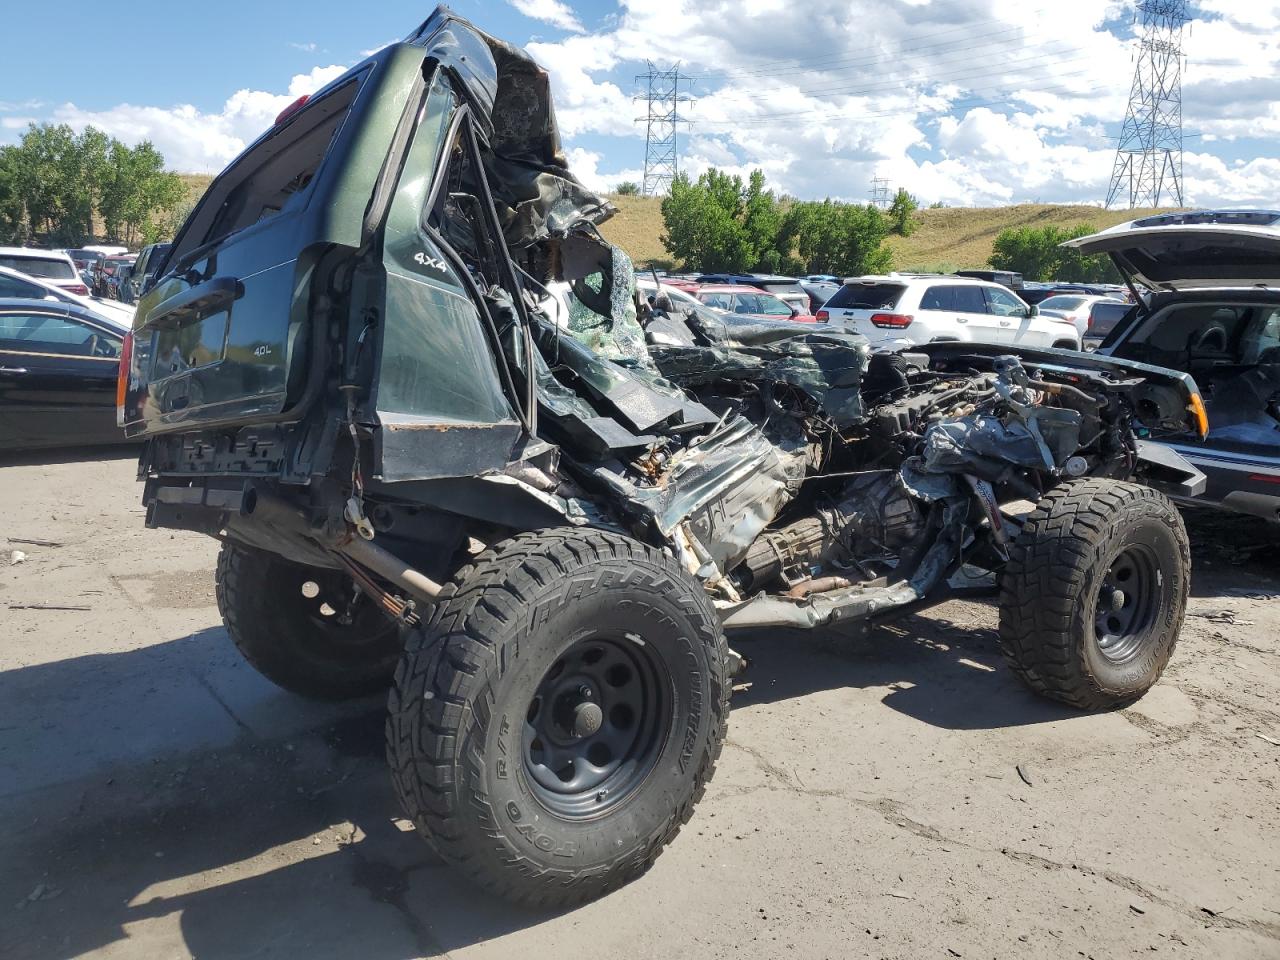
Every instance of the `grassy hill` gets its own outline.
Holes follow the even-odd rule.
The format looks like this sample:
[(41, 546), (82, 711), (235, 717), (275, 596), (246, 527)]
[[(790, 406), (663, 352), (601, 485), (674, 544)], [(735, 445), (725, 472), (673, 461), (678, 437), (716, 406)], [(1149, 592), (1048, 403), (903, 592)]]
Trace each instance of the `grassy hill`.
[(886, 244), (893, 252), (895, 269), (905, 271), (948, 272), (954, 269), (986, 268), (997, 235), (1005, 228), (1053, 226), (1067, 228), (1085, 223), (1101, 229), (1154, 212), (1143, 210), (1106, 210), (1095, 206), (1024, 204), (1004, 207), (984, 208), (942, 208), (917, 211), (917, 229), (908, 237), (891, 236)]
[[(1152, 211), (1109, 211), (1093, 206), (1026, 204), (991, 208), (955, 207), (917, 211), (917, 229), (908, 237), (891, 236), (887, 244), (893, 252), (895, 269), (909, 271), (947, 272), (957, 269), (986, 267), (996, 235), (1006, 228), (1053, 225), (1065, 227), (1088, 223), (1100, 229), (1141, 216)], [(600, 227), (604, 238), (626, 250), (638, 265), (670, 264), (670, 256), (658, 239), (663, 231), (659, 197), (610, 196), (620, 212)], [(183, 174), (192, 202), (207, 188), (211, 177), (204, 175)]]
[[(1006, 228), (1053, 225), (1064, 227), (1090, 223), (1100, 229), (1144, 215), (1153, 211), (1108, 211), (1094, 206), (1022, 204), (1013, 206), (988, 208), (955, 207), (917, 211), (917, 229), (908, 237), (891, 236), (887, 243), (894, 254), (894, 269), (948, 272), (955, 269), (986, 268), (996, 236)], [(600, 228), (607, 239), (628, 251), (638, 265), (671, 258), (658, 239), (663, 229), (659, 198), (613, 195), (612, 200), (620, 212)]]

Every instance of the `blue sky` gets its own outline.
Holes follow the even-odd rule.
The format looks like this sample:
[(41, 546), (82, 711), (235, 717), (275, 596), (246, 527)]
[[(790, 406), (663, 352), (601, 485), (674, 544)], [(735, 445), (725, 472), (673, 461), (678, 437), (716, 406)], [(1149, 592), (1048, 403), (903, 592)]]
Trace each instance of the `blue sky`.
[[(691, 86), (693, 124), (684, 134), (680, 163), (693, 174), (712, 165), (740, 172), (762, 167), (775, 188), (801, 196), (865, 200), (872, 176), (883, 176), (929, 202), (989, 204), (1031, 201), (1098, 202), (1103, 197), (1132, 75), (1132, 3), (1112, 0), (689, 0), (455, 0), (454, 9), (491, 33), (524, 46), (550, 70), (566, 146), (578, 175), (597, 188), (640, 177), (644, 145), (633, 79), (648, 57), (663, 63), (678, 60), (701, 80)], [(30, 120), (93, 124), (127, 141), (150, 138), (177, 169), (216, 172), (290, 100), (323, 84), (372, 49), (406, 34), (431, 11), (426, 3), (384, 2), (359, 7), (331, 0), (303, 3), (226, 0), (213, 9), (192, 4), (155, 6), (152, 17), (105, 15), (101, 4), (65, 2), (55, 5), (22, 4), (7, 14), (10, 37), (58, 37), (55, 60), (47, 43), (15, 44), (0, 68), (0, 142), (14, 142)], [(1276, 205), (1274, 186), (1280, 175), (1280, 1), (1196, 0), (1187, 36), (1186, 131), (1201, 135), (1187, 141), (1186, 192), (1194, 204)]]

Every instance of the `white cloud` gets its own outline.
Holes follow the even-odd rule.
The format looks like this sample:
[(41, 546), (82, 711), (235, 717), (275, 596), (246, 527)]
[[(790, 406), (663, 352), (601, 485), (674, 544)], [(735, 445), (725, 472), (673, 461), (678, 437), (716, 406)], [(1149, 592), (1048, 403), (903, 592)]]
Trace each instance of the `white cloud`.
[(620, 182), (629, 181), (639, 184), (643, 178), (643, 169), (621, 169), (603, 173), (598, 169), (603, 156), (597, 152), (591, 151), (578, 147), (567, 150), (567, 160), (575, 176), (590, 189), (599, 192), (612, 192)]
[(291, 41), (288, 45), (293, 48), (305, 52), (315, 52), (317, 49), (317, 44), (314, 42), (297, 42)]
[[(702, 79), (690, 87), (698, 102), (683, 111), (695, 122), (682, 143), (680, 166), (693, 175), (712, 165), (740, 174), (761, 167), (775, 188), (801, 196), (865, 200), (871, 176), (883, 175), (928, 200), (967, 205), (1019, 201), (1099, 202), (1106, 194), (1116, 143), (1106, 135), (1117, 129), (1127, 104), (1135, 42), (1127, 36), (1132, 7), (1123, 0), (903, 0), (808, 0), (802, 16), (781, 16), (777, 0), (754, 0), (737, 5), (729, 16), (722, 0), (620, 0), (621, 14), (609, 31), (528, 48), (550, 70), (567, 143), (588, 133), (624, 138), (629, 145), (603, 152), (612, 160), (643, 156), (642, 106), (628, 114), (619, 76), (652, 59)], [(1280, 4), (1200, 0), (1201, 14), (1186, 35), (1185, 127), (1205, 134), (1203, 155), (1186, 155), (1186, 194), (1197, 203), (1266, 202), (1265, 179), (1280, 161), (1214, 157), (1210, 143), (1280, 135), (1280, 48), (1272, 40), (1280, 24)]]
[(286, 91), (281, 93), (241, 89), (229, 97), (219, 112), (204, 112), (191, 105), (164, 107), (124, 104), (98, 111), (83, 110), (71, 102), (56, 107), (48, 119), (79, 129), (92, 125), (128, 143), (149, 139), (164, 156), (170, 169), (186, 172), (217, 172), (273, 123), (277, 113), (301, 95), (313, 93), (346, 71), (346, 66), (329, 65), (293, 76)]
[(508, 0), (509, 4), (524, 16), (544, 22), (567, 31), (580, 33), (584, 31), (584, 27), (570, 6), (562, 0)]

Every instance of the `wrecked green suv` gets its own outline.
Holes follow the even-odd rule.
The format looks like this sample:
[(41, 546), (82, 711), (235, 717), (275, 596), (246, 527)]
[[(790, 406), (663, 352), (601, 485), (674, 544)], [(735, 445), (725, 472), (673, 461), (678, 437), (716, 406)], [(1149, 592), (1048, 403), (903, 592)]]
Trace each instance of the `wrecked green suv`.
[(390, 690), (387, 751), (403, 808), (442, 856), (499, 894), (564, 905), (597, 896), (641, 874), (690, 816), (721, 753), (733, 674), (746, 664), (726, 644), (727, 629), (826, 628), (903, 614), (950, 597), (985, 570), (999, 589), (1000, 640), (1014, 670), (1037, 692), (1089, 710), (1135, 701), (1160, 677), (1182, 625), (1190, 569), (1185, 528), (1159, 487), (1190, 496), (1203, 479), (1178, 456), (1144, 440), (1204, 428), (1194, 382), (1175, 372), (1070, 353), (940, 343), (902, 354), (872, 354), (862, 337), (800, 325), (748, 324), (638, 296), (631, 262), (595, 231), (613, 209), (572, 178), (561, 152), (545, 73), (523, 53), (439, 9), (421, 27), (289, 110), (214, 181), (178, 235), (157, 284), (141, 301), (121, 373), (120, 414), (128, 435), (147, 439), (140, 466), (148, 526), (202, 531), (221, 540), (216, 596), (231, 637), (255, 668), (289, 691), (332, 700)]

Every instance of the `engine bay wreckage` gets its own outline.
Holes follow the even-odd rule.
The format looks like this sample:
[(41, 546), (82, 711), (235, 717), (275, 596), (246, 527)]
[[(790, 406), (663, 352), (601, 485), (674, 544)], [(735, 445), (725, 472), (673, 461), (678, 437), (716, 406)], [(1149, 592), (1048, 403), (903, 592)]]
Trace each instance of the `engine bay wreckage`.
[[(287, 129), (268, 133), (245, 157), (280, 139), (264, 165), (233, 163), (191, 215), (158, 282), (140, 303), (120, 394), (126, 431), (148, 439), (141, 463), (149, 525), (197, 529), (223, 539), (217, 598), (233, 638), (262, 672), (298, 693), (333, 698), (392, 687), (388, 742), (398, 793), (420, 830), (450, 860), (507, 896), (568, 903), (598, 895), (642, 871), (688, 815), (720, 751), (731, 674), (743, 664), (725, 645), (725, 628), (818, 627), (907, 613), (954, 595), (955, 583), (993, 574), (1001, 589), (1001, 639), (1014, 670), (1037, 691), (1091, 709), (1135, 700), (1160, 675), (1181, 626), (1188, 580), (1185, 531), (1159, 489), (1193, 496), (1204, 478), (1152, 438), (1206, 428), (1195, 382), (1173, 371), (1071, 353), (949, 343), (883, 355), (857, 335), (805, 325), (746, 322), (637, 295), (634, 265), (596, 230), (615, 210), (572, 177), (560, 149), (546, 73), (524, 54), (440, 9), (412, 35), (338, 79), (283, 125), (312, 122), (335, 96), (347, 98), (323, 160), (270, 216), (248, 217), (242, 233), (218, 231), (289, 147)], [(202, 359), (181, 338), (214, 315), (246, 349)], [(236, 335), (276, 291), (289, 297), (267, 313), (288, 327)], [(259, 283), (284, 243), (294, 243), (285, 283)], [(274, 229), (269, 264), (253, 242)]]

